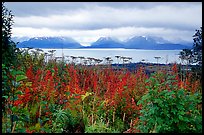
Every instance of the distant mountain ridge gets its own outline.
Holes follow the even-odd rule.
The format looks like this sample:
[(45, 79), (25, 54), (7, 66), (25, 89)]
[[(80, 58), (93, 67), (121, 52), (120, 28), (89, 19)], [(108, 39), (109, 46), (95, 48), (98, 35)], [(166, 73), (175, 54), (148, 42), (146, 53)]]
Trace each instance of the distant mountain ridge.
[(135, 49), (142, 49), (159, 50), (170, 50), (181, 49), (190, 48), (190, 46), (187, 46), (187, 45), (171, 43), (171, 42), (160, 37), (143, 36), (136, 36), (132, 38), (131, 38), (125, 42), (124, 43), (126, 47), (126, 48)]
[(112, 37), (102, 37), (100, 38), (95, 42), (91, 44), (90, 48), (124, 48), (124, 44), (122, 44), (119, 40), (111, 38)]
[(17, 43), (17, 47), (22, 48), (26, 47), (41, 48), (53, 48), (57, 49), (64, 48), (78, 48), (83, 47), (78, 42), (71, 38), (59, 37), (33, 37), (35, 38), (30, 38), (29, 40), (21, 42), (18, 45)]
[[(135, 49), (140, 49), (159, 50), (172, 50), (190, 48), (192, 47), (193, 43), (192, 44), (188, 42), (173, 43), (160, 37), (152, 36), (135, 36), (123, 41), (121, 41), (116, 38), (110, 37), (100, 37), (97, 41), (93, 42), (90, 46), (83, 46), (79, 43), (73, 39), (68, 37), (36, 37), (28, 39), (17, 44), (17, 47), (22, 48), (26, 47), (43, 48), (54, 48), (59, 49), (63, 48), (66, 49), (71, 48), (75, 49), (80, 48), (116, 48)], [(17, 40), (18, 42), (18, 38), (14, 38), (16, 43)], [(21, 40), (24, 39), (24, 40), (27, 38), (21, 38)]]

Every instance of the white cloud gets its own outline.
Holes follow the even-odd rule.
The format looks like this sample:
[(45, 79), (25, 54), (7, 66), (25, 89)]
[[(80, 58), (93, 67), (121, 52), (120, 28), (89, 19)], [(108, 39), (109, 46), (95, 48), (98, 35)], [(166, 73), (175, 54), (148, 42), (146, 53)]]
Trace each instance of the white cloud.
[(66, 36), (71, 37), (83, 44), (88, 44), (95, 41), (102, 36), (112, 36), (123, 40), (129, 37), (139, 35), (149, 35), (160, 36), (173, 41), (179, 38), (189, 41), (192, 41), (192, 36), (199, 27), (202, 26), (202, 2), (185, 2), (187, 3), (179, 2), (175, 2), (165, 3), (167, 2), (157, 3), (152, 2), (144, 3), (108, 3), (104, 2), (100, 3), (95, 2), (93, 3), (72, 3), (27, 3), (26, 4), (8, 3), (15, 12), (13, 31), (13, 36), (27, 36), (31, 37), (36, 36)]
[(189, 31), (180, 30), (174, 29), (154, 28), (136, 27), (124, 27), (111, 29), (107, 29), (87, 30), (58, 30), (58, 31), (50, 29), (44, 28), (31, 28), (27, 27), (21, 28), (23, 27), (16, 27), (18, 28), (13, 28), (12, 32), (14, 37), (16, 36), (19, 37), (26, 36), (30, 37), (55, 36), (60, 36), (71, 37), (82, 44), (83, 45), (88, 45), (95, 41), (102, 36), (108, 36), (115, 37), (122, 41), (126, 39), (135, 36), (146, 35), (156, 36), (160, 36), (166, 39), (171, 41), (175, 41), (179, 38), (183, 39), (187, 41), (192, 41), (192, 33)]
[(89, 8), (63, 11), (62, 13), (58, 14), (53, 14), (45, 16), (30, 16), (20, 17), (16, 16), (14, 19), (16, 27), (22, 26), (23, 27), (28, 27), (41, 28), (43, 27), (59, 29), (96, 29), (107, 28), (126, 27), (130, 26), (145, 27), (164, 27), (168, 28), (187, 29), (194, 29), (202, 25), (202, 9), (201, 5), (194, 5), (189, 8), (188, 6), (184, 7), (179, 7), (172, 5), (160, 5), (153, 8), (146, 9), (134, 8), (123, 8), (125, 9), (100, 6), (94, 5), (96, 6), (90, 6)]

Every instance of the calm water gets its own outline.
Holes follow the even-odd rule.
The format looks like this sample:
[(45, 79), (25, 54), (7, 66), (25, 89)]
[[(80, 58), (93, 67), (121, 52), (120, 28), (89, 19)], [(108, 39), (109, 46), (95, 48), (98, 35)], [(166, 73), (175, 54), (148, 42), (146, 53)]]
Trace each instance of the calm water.
[[(166, 64), (167, 63), (173, 63), (175, 62), (180, 63), (180, 60), (178, 55), (181, 50), (151, 50), (133, 49), (62, 49), (41, 49), (45, 52), (47, 52), (50, 50), (56, 50), (55, 55), (57, 57), (62, 56), (62, 52), (64, 55), (65, 56), (77, 56), (92, 57), (105, 60), (104, 59), (104, 57), (111, 57), (113, 61), (113, 63), (118, 63), (117, 59), (114, 57), (117, 55), (129, 57), (132, 57), (132, 61), (130, 62), (141, 62), (142, 59), (144, 59), (146, 63), (147, 62), (153, 63), (157, 63), (157, 61), (154, 57), (156, 56), (161, 57), (158, 61), (160, 63)], [(122, 63), (122, 61), (119, 62)]]

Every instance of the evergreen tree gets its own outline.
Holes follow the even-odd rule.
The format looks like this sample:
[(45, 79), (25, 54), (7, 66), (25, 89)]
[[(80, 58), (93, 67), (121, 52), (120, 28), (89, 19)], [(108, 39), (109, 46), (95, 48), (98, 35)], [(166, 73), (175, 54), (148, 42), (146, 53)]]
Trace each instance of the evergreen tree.
[(5, 109), (5, 105), (7, 97), (8, 98), (12, 88), (11, 85), (12, 79), (9, 75), (12, 69), (16, 67), (17, 58), (17, 54), (16, 50), (17, 50), (15, 43), (11, 40), (11, 31), (13, 23), (14, 23), (13, 18), (12, 12), (5, 7), (4, 2), (2, 2), (2, 69), (1, 67), (2, 71), (2, 111), (6, 110)]
[(202, 26), (200, 30), (196, 30), (196, 33), (192, 36), (194, 37), (193, 40), (194, 40), (193, 47), (192, 49), (183, 49), (180, 53), (180, 57), (182, 60), (186, 60), (188, 64), (196, 63), (201, 66), (202, 66)]
[(16, 57), (16, 52), (15, 54), (16, 47), (15, 43), (11, 40), (11, 34), (12, 26), (14, 22), (13, 19), (14, 15), (12, 14), (11, 10), (8, 10), (5, 6), (3, 1), (2, 4), (2, 65), (3, 63), (6, 67), (10, 67), (11, 65), (15, 65)]
[(192, 36), (194, 37), (193, 40), (194, 40), (193, 49), (194, 62), (195, 62), (202, 66), (202, 28), (201, 26), (200, 30), (196, 30), (196, 33)]

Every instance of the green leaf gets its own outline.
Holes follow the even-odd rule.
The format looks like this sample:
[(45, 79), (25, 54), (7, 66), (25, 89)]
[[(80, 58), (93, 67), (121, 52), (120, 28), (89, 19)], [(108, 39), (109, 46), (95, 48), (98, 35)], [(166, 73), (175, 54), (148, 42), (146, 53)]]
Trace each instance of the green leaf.
[(27, 87), (31, 87), (32, 86), (32, 82), (27, 82), (26, 85)]
[(179, 120), (182, 120), (183, 122), (183, 117), (180, 115), (178, 116)]
[(76, 98), (72, 97), (71, 96), (70, 100), (78, 100)]
[(143, 96), (142, 99), (143, 101), (149, 99), (151, 96), (148, 94), (147, 94)]
[(5, 68), (6, 67), (5, 64), (2, 64), (2, 68)]
[(24, 93), (22, 91), (18, 91), (14, 94), (16, 94), (19, 95), (17, 94), (21, 95)]
[(186, 113), (184, 111), (180, 111), (179, 113), (180, 115), (184, 115)]
[(147, 119), (145, 117), (141, 116), (139, 116), (139, 118), (140, 120), (145, 121)]
[(184, 91), (185, 90), (181, 89), (178, 91), (178, 95), (184, 96), (182, 95), (184, 95)]
[(66, 92), (65, 94), (68, 96), (70, 96), (71, 92)]
[(189, 122), (188, 118), (187, 117), (183, 117), (183, 121), (188, 122)]
[(11, 72), (12, 76), (20, 75), (24, 75), (25, 73), (23, 71), (19, 71), (13, 70)]
[(155, 99), (155, 103), (158, 103), (160, 106), (163, 102), (162, 99)]
[(19, 81), (27, 79), (28, 78), (24, 75), (17, 75), (16, 80), (16, 82), (20, 82)]
[(17, 112), (17, 107), (15, 106), (14, 105), (11, 109), (13, 113)]
[(171, 112), (175, 115), (177, 111), (176, 109), (172, 109)]
[(72, 94), (75, 96), (79, 96), (81, 94)]
[(146, 82), (144, 83), (147, 83), (151, 80), (148, 79), (144, 81)]
[(150, 124), (154, 124), (155, 122), (156, 121), (152, 118), (150, 118), (148, 122)]
[(20, 75), (24, 75), (26, 74), (22, 71), (16, 71), (16, 74)]
[(144, 104), (143, 100), (139, 100), (137, 103), (137, 105)]
[(166, 93), (167, 91), (168, 93), (168, 90), (164, 90), (159, 93), (160, 96)]
[(1, 96), (4, 98), (8, 99), (8, 96)]
[(42, 104), (46, 105), (47, 103), (47, 101), (41, 101), (41, 105)]
[(124, 89), (127, 89), (129, 87), (125, 86), (124, 85)]
[(22, 128), (17, 131), (20, 133), (26, 133), (26, 128)]
[(149, 114), (154, 114), (154, 109), (150, 109), (149, 112)]
[(157, 119), (157, 122), (159, 125), (163, 123), (163, 120), (159, 117), (155, 118)]
[(14, 99), (11, 99), (15, 101), (18, 100), (18, 96), (16, 95), (14, 95)]
[(177, 104), (177, 108), (180, 110), (185, 110), (183, 105), (179, 104)]

